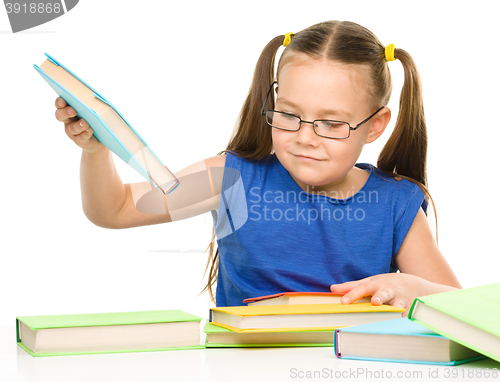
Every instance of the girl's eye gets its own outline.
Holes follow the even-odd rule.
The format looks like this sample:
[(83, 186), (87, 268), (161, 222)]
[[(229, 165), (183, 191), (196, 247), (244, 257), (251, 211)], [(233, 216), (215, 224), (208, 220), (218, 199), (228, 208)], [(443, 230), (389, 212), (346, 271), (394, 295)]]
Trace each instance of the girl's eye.
[(343, 128), (345, 124), (332, 121), (321, 121), (321, 123), (325, 128), (332, 129), (341, 129)]

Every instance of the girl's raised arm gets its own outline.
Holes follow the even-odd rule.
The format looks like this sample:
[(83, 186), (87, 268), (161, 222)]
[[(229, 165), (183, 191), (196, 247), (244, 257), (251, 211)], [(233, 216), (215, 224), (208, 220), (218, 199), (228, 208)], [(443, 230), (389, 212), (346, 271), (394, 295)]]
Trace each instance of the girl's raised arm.
[(83, 210), (88, 219), (97, 225), (106, 228), (127, 228), (169, 222), (184, 219), (214, 210), (218, 211), (225, 161), (225, 156), (218, 156), (206, 159), (189, 166), (175, 174), (180, 181), (178, 188), (169, 195), (165, 195), (147, 182), (131, 184), (123, 184), (116, 170), (111, 152), (94, 137), (92, 129), (85, 120), (76, 117), (76, 111), (61, 98), (57, 98), (56, 103), (56, 119), (64, 123), (66, 133), (82, 150), (80, 174)]

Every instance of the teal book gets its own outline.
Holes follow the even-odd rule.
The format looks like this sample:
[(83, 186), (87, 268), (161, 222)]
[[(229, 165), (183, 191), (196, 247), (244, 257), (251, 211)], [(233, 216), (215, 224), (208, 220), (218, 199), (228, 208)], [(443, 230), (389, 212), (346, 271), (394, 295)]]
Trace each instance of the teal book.
[(17, 345), (34, 357), (49, 356), (154, 351), (205, 348), (200, 343), (200, 326), (201, 318), (180, 310), (162, 310), (156, 311), (123, 312), (61, 315), (23, 316), (16, 317)]
[(248, 333), (240, 333), (212, 324), (207, 320), (204, 327), (204, 333), (206, 334), (205, 347), (209, 348), (226, 347), (322, 347), (333, 347), (333, 330), (313, 331), (291, 331)]
[(66, 103), (75, 109), (79, 118), (85, 119), (93, 130), (96, 138), (151, 183), (153, 187), (157, 188), (165, 194), (172, 192), (179, 184), (179, 180), (175, 176), (160, 160), (152, 150), (117, 109), (105, 98), (53, 57), (46, 53), (47, 58), (40, 66), (34, 65), (34, 67), (41, 76)]
[(436, 332), (495, 360), (500, 362), (500, 283), (492, 284), (456, 290), (417, 298), (412, 305), (408, 318)]
[(397, 319), (338, 329), (335, 332), (334, 350), (338, 358), (347, 359), (411, 363), (443, 365), (455, 365), (484, 358), (483, 355), (411, 321), (407, 318), (399, 318)]

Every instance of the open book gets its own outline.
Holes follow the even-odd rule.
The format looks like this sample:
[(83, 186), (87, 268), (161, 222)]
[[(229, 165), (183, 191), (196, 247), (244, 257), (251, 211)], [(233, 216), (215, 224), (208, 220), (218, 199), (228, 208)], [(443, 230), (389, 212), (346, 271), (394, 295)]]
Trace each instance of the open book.
[(47, 59), (40, 66), (34, 65), (35, 68), (44, 79), (66, 103), (75, 109), (78, 117), (85, 119), (94, 131), (94, 136), (103, 144), (138, 172), (153, 185), (161, 190), (164, 194), (168, 194), (179, 185), (179, 181), (175, 176), (157, 157), (151, 149), (112, 104), (58, 61), (46, 53)]

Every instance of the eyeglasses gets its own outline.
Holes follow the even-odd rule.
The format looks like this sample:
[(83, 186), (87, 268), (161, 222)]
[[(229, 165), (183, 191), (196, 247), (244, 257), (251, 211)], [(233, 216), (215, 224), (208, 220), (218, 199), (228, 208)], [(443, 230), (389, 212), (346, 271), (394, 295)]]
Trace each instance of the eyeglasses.
[(301, 120), (298, 116), (291, 114), (274, 110), (270, 110), (264, 111), (266, 105), (270, 94), (277, 81), (274, 81), (271, 86), (267, 94), (266, 99), (261, 109), (261, 115), (266, 116), (266, 122), (271, 126), (278, 129), (288, 131), (298, 131), (303, 123), (308, 123), (313, 125), (314, 132), (319, 136), (331, 139), (346, 139), (350, 137), (350, 132), (356, 130), (368, 121), (386, 106), (380, 107), (377, 111), (354, 127), (351, 127), (349, 123), (340, 121), (319, 119), (311, 122), (309, 121)]

